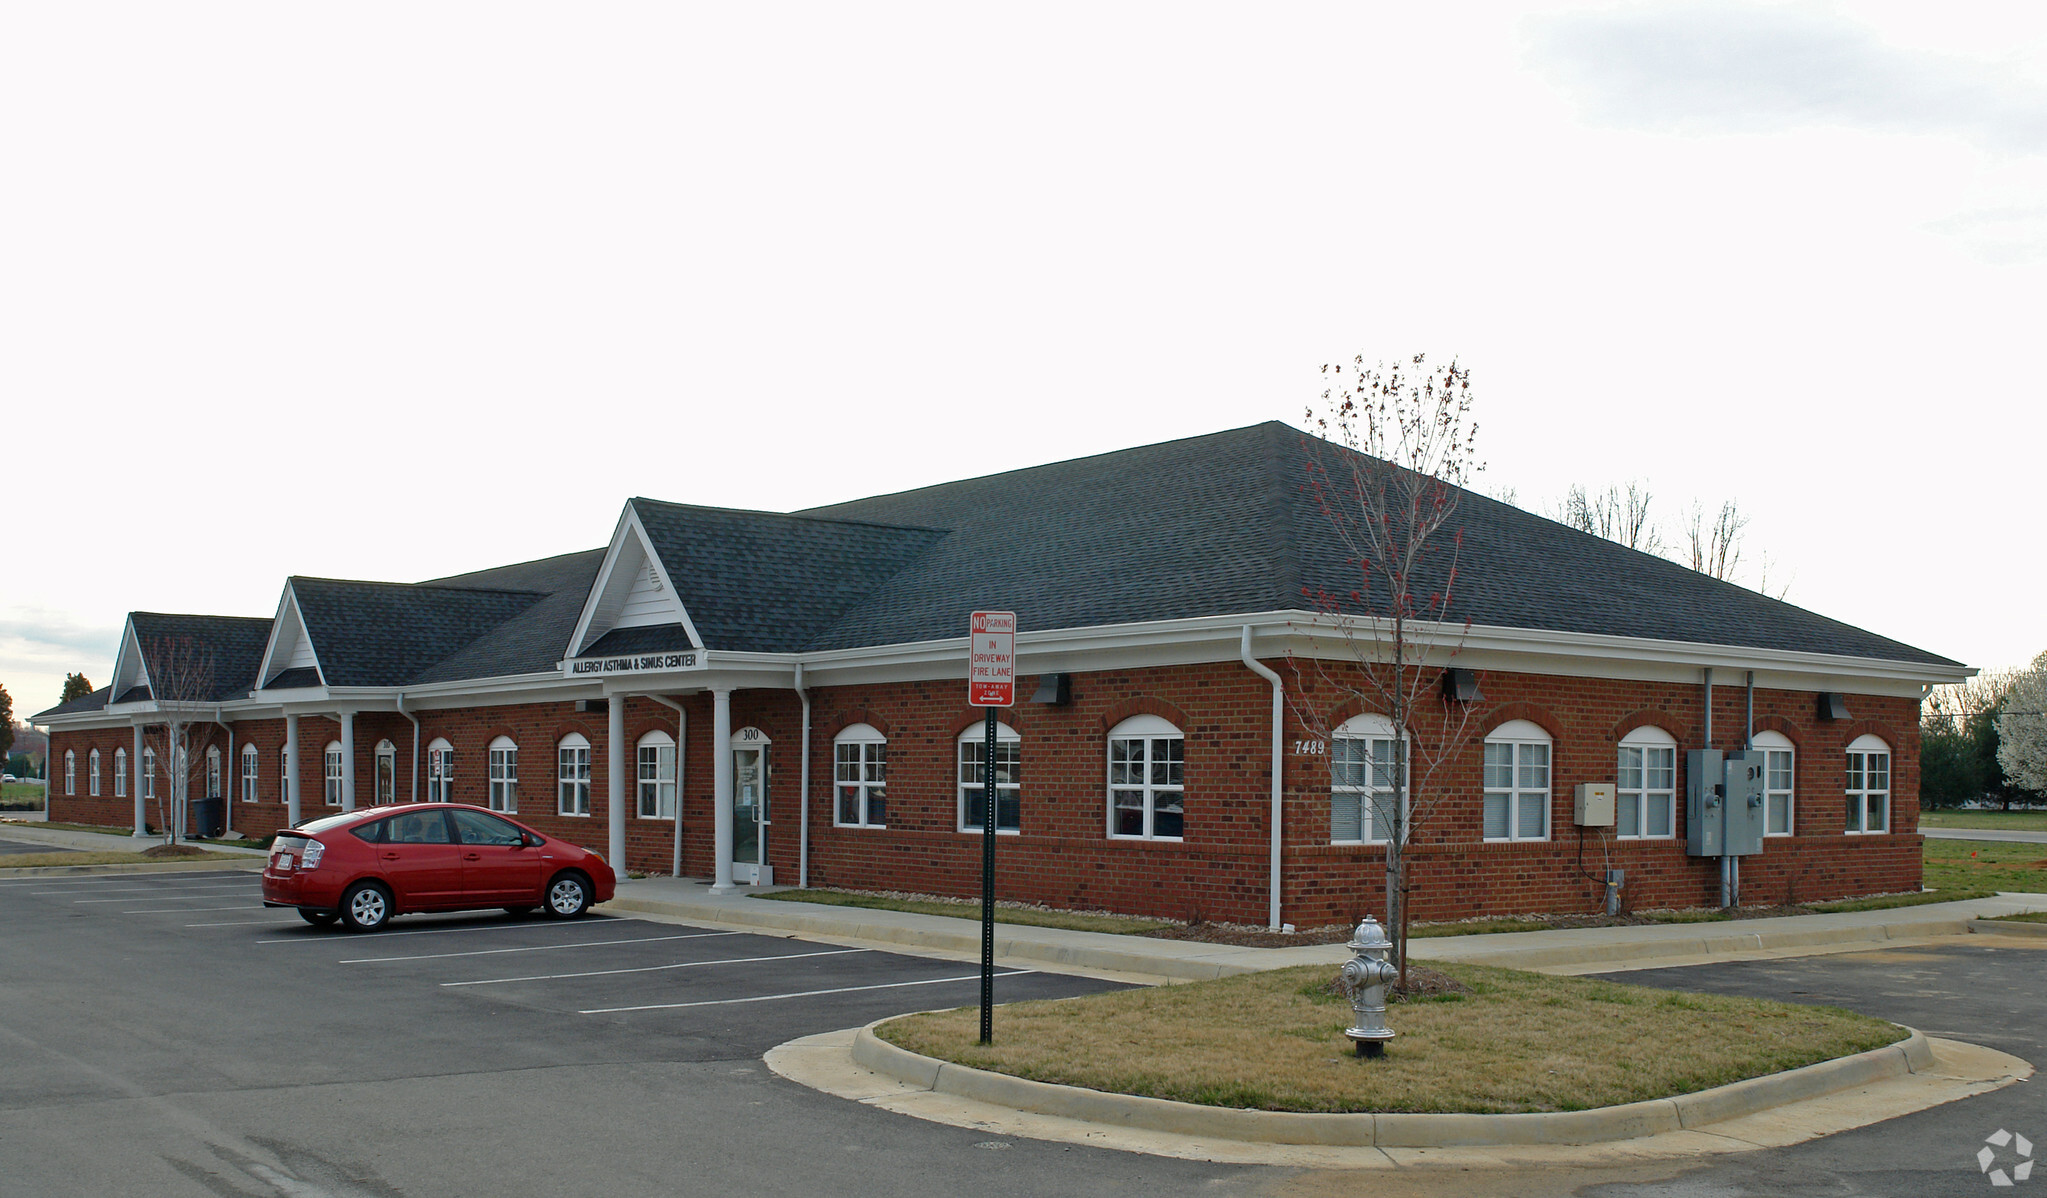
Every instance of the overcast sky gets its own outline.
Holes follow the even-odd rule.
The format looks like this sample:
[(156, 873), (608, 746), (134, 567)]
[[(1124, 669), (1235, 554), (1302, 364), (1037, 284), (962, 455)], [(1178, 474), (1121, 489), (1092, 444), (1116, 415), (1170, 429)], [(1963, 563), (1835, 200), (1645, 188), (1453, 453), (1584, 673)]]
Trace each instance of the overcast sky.
[(1734, 498), (1751, 518), (1744, 548), (1798, 604), (1983, 668), (2022, 663), (2047, 646), (2038, 498), (2047, 252), (2047, 4), (1418, 5), (948, 4), (207, 4), (14, 4), (0, 8), (0, 425), (14, 510), (0, 597), (0, 677), (22, 715), (52, 704), (67, 670), (103, 683), (128, 609), (270, 615), (289, 573), (408, 581), (604, 544), (627, 496), (781, 511), (1304, 413), (1327, 360), (1455, 355), (1472, 369), (1486, 487), (1543, 511), (1570, 485), (1645, 480), (1672, 531), (1686, 503)]

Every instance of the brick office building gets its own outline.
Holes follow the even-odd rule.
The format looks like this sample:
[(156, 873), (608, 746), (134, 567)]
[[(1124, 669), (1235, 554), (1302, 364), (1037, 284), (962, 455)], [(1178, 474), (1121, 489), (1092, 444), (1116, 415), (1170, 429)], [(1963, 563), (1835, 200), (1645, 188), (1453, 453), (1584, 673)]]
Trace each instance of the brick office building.
[[(189, 764), (192, 794), (222, 796), (231, 826), (256, 835), (327, 809), (419, 799), (488, 805), (641, 870), (710, 877), (720, 886), (789, 883), (968, 894), (978, 890), (980, 713), (965, 704), (965, 623), (974, 608), (1016, 610), (1019, 704), (1003, 713), (997, 764), (1002, 897), (1173, 917), (1308, 925), (1347, 920), (1380, 906), (1385, 723), (1360, 697), (1355, 653), (1303, 594), (1348, 588), (1343, 553), (1303, 482), (1308, 455), (1345, 452), (1269, 424), (783, 515), (630, 500), (605, 548), (417, 584), (290, 578), (270, 620), (133, 614), (108, 688), (34, 718), (53, 733), (55, 819), (140, 827), (156, 822), (157, 754), (146, 731), (178, 696), (154, 693), (149, 663), (196, 656), (211, 668), (176, 705), (204, 727)], [(1743, 870), (1748, 901), (1807, 900), (1917, 888), (1917, 710), (1926, 687), (1967, 677), (1967, 667), (1468, 493), (1461, 499), (1455, 660), (1470, 676), (1422, 714), (1416, 756), (1440, 751), (1411, 836), (1416, 918), (1592, 908), (1606, 868), (1625, 869), (1631, 907), (1713, 903), (1719, 863), (1685, 855), (1685, 750), (1753, 746), (1770, 754), (1766, 849)], [(1612, 829), (1573, 826), (1574, 785), (1616, 783), (1620, 816)]]

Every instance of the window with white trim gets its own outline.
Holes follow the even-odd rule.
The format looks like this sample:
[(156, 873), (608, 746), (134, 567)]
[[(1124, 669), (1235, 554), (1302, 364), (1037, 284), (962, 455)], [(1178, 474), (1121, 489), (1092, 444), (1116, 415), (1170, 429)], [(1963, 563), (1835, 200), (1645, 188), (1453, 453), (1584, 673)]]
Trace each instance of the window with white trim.
[(342, 748), (338, 742), (328, 742), (324, 752), (324, 800), (326, 806), (339, 807), (343, 806), (343, 793), (344, 785)]
[(1108, 833), (1111, 838), (1179, 840), (1184, 836), (1184, 737), (1177, 727), (1159, 716), (1137, 715), (1122, 721), (1110, 731), (1108, 739)]
[(278, 803), (287, 804), (291, 801), (292, 767), (290, 749), (288, 745), (279, 747), (278, 756), (278, 776), (279, 782)]
[[(986, 749), (986, 728), (984, 722), (977, 722), (957, 737), (958, 823), (961, 831), (982, 833), (986, 799), (985, 780), (982, 764)], [(1020, 833), (1021, 742), (1019, 734), (1005, 723), (998, 722), (995, 753), (996, 827), (997, 834)]]
[(453, 802), (452, 787), (455, 769), (454, 755), (451, 743), (438, 737), (428, 747), (428, 755), (426, 802)]
[(558, 743), (558, 814), (565, 816), (590, 816), (590, 791), (591, 769), (589, 740), (579, 733), (570, 733)]
[(223, 783), (222, 756), (218, 747), (209, 747), (206, 756), (206, 784), (205, 797), (209, 799), (223, 798)]
[(1890, 831), (1890, 778), (1891, 756), (1888, 744), (1876, 736), (1865, 735), (1848, 744), (1846, 754), (1846, 833), (1851, 834), (1879, 834)]
[(142, 797), (146, 799), (154, 799), (156, 795), (155, 783), (156, 773), (156, 755), (153, 746), (145, 746), (142, 759), (143, 775)]
[(89, 795), (93, 797), (100, 797), (102, 788), (101, 777), (101, 760), (100, 751), (95, 748), (90, 751), (88, 757), (88, 773)]
[(395, 746), (389, 740), (380, 740), (375, 748), (374, 757), (373, 804), (378, 805), (396, 803), (395, 764)]
[(1788, 836), (1794, 833), (1795, 748), (1789, 738), (1775, 731), (1765, 731), (1754, 734), (1751, 747), (1765, 754), (1766, 836)]
[[(505, 736), (498, 736), (488, 745), (488, 790), (487, 805), (491, 810), (511, 814), (518, 812), (517, 794), (518, 752), (516, 742)], [(450, 801), (444, 798), (435, 801)]]
[(640, 819), (674, 819), (676, 811), (677, 759), (675, 739), (663, 731), (655, 730), (643, 735), (636, 744), (637, 812)]
[(873, 725), (858, 723), (844, 729), (834, 738), (835, 782), (834, 822), (837, 827), (883, 827), (886, 823), (886, 794), (887, 748), (886, 739)]
[(1525, 720), (1513, 720), (1488, 733), (1484, 746), (1483, 837), (1488, 840), (1547, 840), (1550, 805), (1551, 738), (1540, 726)]
[(76, 751), (67, 750), (65, 756), (64, 783), (66, 797), (75, 795)]
[(241, 756), (241, 800), (246, 803), (253, 803), (259, 801), (259, 751), (254, 744), (244, 746)]
[(1629, 731), (1619, 742), (1616, 785), (1615, 834), (1618, 839), (1674, 837), (1676, 740), (1660, 727), (1646, 726)]
[(1396, 746), (1391, 721), (1378, 714), (1361, 714), (1346, 721), (1332, 733), (1330, 748), (1331, 792), (1330, 824), (1332, 844), (1386, 843), (1392, 838), (1396, 821), (1395, 796)]
[(126, 797), (128, 790), (128, 755), (126, 749), (116, 749), (114, 756), (115, 771), (114, 776), (114, 797)]

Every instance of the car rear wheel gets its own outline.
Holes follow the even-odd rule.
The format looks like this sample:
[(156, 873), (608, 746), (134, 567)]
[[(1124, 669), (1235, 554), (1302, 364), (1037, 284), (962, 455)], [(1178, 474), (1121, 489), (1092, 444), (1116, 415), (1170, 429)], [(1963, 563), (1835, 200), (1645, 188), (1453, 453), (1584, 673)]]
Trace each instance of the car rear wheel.
[(308, 923), (317, 927), (324, 927), (334, 924), (339, 917), (336, 913), (317, 911), (300, 907), (297, 914)]
[(392, 898), (382, 886), (372, 882), (359, 882), (347, 889), (342, 898), (340, 912), (341, 921), (352, 932), (366, 932), (382, 928), (392, 916)]
[(588, 909), (591, 899), (591, 884), (585, 876), (576, 872), (562, 872), (549, 883), (546, 895), (545, 912), (553, 918), (572, 919), (581, 917)]

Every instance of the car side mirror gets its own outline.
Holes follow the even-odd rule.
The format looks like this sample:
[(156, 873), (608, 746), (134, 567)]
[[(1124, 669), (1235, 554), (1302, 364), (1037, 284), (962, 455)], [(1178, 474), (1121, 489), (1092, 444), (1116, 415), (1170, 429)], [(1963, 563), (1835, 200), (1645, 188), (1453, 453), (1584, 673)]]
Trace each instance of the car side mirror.
[(545, 842), (539, 838), (528, 834), (522, 834), (520, 845), (519, 847), (541, 847)]

